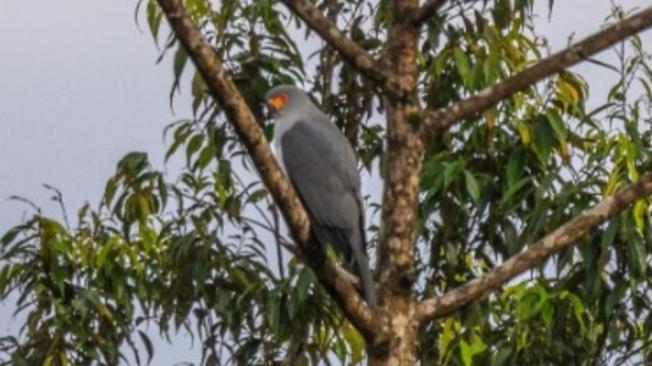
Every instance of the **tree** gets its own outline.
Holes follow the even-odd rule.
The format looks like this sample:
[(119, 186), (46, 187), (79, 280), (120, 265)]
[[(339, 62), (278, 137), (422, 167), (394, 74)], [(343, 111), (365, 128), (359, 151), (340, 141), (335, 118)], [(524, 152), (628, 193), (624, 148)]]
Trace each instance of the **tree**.
[[(154, 322), (164, 335), (183, 326), (202, 341), (204, 364), (277, 364), (360, 363), (365, 357), (369, 365), (456, 364), (470, 365), (563, 364), (594, 365), (652, 360), (652, 319), (648, 271), (652, 229), (649, 208), (652, 179), (649, 146), (652, 67), (636, 33), (652, 25), (652, 7), (631, 15), (616, 7), (608, 27), (547, 58), (532, 25), (532, 1), (393, 0), (376, 2), (287, 0), (267, 1), (150, 0), (142, 5), (155, 41), (174, 54), (174, 92), (190, 59), (196, 68), (191, 81), (194, 117), (170, 125), (172, 140), (166, 157), (183, 153), (187, 164), (174, 183), (150, 166), (144, 153), (127, 153), (108, 182), (100, 208), (81, 207), (74, 229), (38, 213), (3, 236), (0, 294), (17, 293), (19, 311), (29, 312), (22, 337), (4, 336), (1, 346), (9, 364), (115, 364), (125, 357), (125, 345), (131, 348), (139, 364), (144, 349), (150, 359), (154, 348), (141, 326)], [(370, 202), (370, 209), (379, 212), (381, 225), (372, 227), (379, 306), (369, 309), (357, 293), (357, 279), (340, 267), (332, 256), (322, 257), (311, 239), (308, 217), (270, 152), (271, 126), (260, 107), (264, 93), (273, 85), (302, 82), (311, 86), (326, 112), (336, 119), (368, 169), (379, 164), (384, 187), (382, 204)], [(590, 82), (566, 68), (580, 61), (593, 62), (620, 76), (602, 105), (590, 111), (586, 104)], [(614, 45), (620, 61), (613, 65), (590, 58), (596, 53)], [(310, 42), (321, 38), (328, 44), (308, 58), (309, 42), (297, 44), (300, 31)], [(160, 35), (165, 19), (172, 30), (164, 42)], [(365, 122), (381, 115), (388, 121), (381, 125)], [(289, 239), (281, 233), (280, 215), (289, 229)], [(286, 274), (283, 249), (292, 253)]]

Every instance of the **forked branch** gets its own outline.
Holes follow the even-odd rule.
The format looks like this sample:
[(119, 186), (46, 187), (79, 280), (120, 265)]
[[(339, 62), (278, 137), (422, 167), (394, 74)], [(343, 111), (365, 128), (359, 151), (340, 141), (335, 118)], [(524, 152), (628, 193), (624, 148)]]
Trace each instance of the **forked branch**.
[(554, 231), (530, 246), (523, 252), (514, 256), (484, 275), (468, 282), (460, 287), (446, 293), (439, 297), (426, 300), (420, 303), (417, 310), (420, 321), (424, 321), (445, 316), (465, 305), (482, 298), (518, 275), (539, 265), (548, 257), (573, 244), (589, 231), (620, 213), (636, 201), (652, 193), (652, 172), (649, 172), (638, 181), (630, 184), (613, 195), (606, 198), (592, 208), (559, 227)]
[(348, 62), (355, 66), (358, 71), (376, 83), (387, 93), (396, 96), (401, 97), (405, 92), (397, 81), (397, 76), (387, 67), (375, 59), (355, 42), (342, 33), (329, 19), (324, 16), (314, 3), (310, 0), (281, 0), (291, 11), (305, 22), (307, 26), (315, 32), (344, 58)]
[[(222, 107), (240, 139), (245, 145), (267, 188), (273, 196), (285, 218), (293, 237), (299, 242), (302, 252), (307, 254), (319, 246), (310, 243), (309, 220), (302, 205), (295, 192), (281, 171), (269, 147), (263, 132), (242, 96), (229, 77), (220, 59), (203, 37), (200, 31), (193, 23), (181, 0), (157, 0), (170, 24), (172, 30), (192, 60), (205, 82), (211, 94)], [(346, 272), (329, 261), (318, 261), (315, 256), (303, 255), (308, 265), (313, 269), (321, 282), (339, 304), (349, 320), (367, 339), (371, 339), (376, 332), (372, 314), (358, 294), (353, 282)]]
[(468, 98), (448, 107), (425, 113), (423, 117), (426, 125), (425, 133), (429, 136), (448, 128), (460, 120), (470, 117), (485, 110), (518, 92), (524, 90), (543, 79), (559, 72), (594, 54), (607, 48), (651, 26), (652, 22), (652, 6), (638, 13), (625, 19), (594, 34), (576, 44), (541, 61), (510, 77), (499, 83), (487, 88)]

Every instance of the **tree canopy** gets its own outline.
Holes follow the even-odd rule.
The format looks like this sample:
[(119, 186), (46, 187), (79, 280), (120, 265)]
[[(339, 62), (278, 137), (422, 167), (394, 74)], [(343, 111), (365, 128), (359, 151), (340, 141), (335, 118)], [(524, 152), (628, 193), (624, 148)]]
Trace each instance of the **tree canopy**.
[[(0, 237), (0, 298), (16, 295), (17, 313), (27, 314), (21, 334), (0, 337), (0, 361), (13, 365), (121, 364), (132, 358), (147, 365), (156, 349), (143, 327), (155, 326), (165, 338), (184, 328), (201, 343), (202, 364), (273, 365), (351, 364), (390, 365), (592, 365), (652, 362), (651, 200), (652, 186), (652, 63), (637, 33), (652, 25), (652, 7), (635, 13), (615, 6), (606, 26), (595, 25), (596, 33), (551, 56), (534, 25), (533, 0), (383, 0), (379, 1), (289, 0), (273, 1), (141, 0), (136, 11), (165, 57), (174, 57), (172, 96), (187, 83), (191, 91), (193, 116), (168, 125), (166, 159), (180, 155), (186, 164), (173, 178), (150, 166), (146, 153), (130, 152), (119, 161), (98, 207), (80, 207), (73, 222), (36, 213)], [(378, 307), (368, 308), (357, 292), (358, 282), (331, 254), (324, 258), (310, 234), (308, 217), (269, 149), (274, 127), (262, 108), (266, 91), (282, 83), (305, 87), (351, 142), (366, 174), (383, 186), (382, 202), (367, 200), (370, 242), (379, 300)], [(605, 99), (593, 106), (587, 104), (593, 81), (567, 69), (578, 62), (591, 62), (617, 77)], [(617, 63), (606, 63), (592, 56), (606, 48), (617, 55)]]

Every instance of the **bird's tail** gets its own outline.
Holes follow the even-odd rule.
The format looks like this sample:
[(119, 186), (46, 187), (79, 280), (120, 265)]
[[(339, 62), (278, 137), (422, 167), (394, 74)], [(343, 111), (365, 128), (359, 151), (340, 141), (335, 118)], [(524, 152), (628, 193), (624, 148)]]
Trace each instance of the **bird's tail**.
[(365, 299), (369, 307), (374, 307), (377, 303), (377, 299), (376, 290), (374, 285), (373, 278), (369, 265), (368, 258), (366, 254), (358, 249), (354, 249), (355, 263), (357, 271), (356, 271), (360, 278), (362, 291)]
[(335, 251), (339, 253), (344, 259), (348, 270), (351, 270), (359, 276), (363, 296), (369, 307), (376, 306), (377, 302), (376, 290), (374, 285), (372, 272), (370, 268), (369, 261), (366, 251), (366, 237), (361, 224), (359, 230), (343, 230), (329, 231), (315, 225), (312, 228), (314, 235), (320, 243), (330, 243)]
[(358, 238), (353, 238), (350, 240), (355, 269), (355, 271), (359, 277), (363, 295), (369, 307), (374, 307), (377, 303), (377, 296), (372, 273), (369, 264), (369, 260), (366, 251), (366, 243), (364, 231), (362, 229), (357, 234), (355, 229), (353, 234)]

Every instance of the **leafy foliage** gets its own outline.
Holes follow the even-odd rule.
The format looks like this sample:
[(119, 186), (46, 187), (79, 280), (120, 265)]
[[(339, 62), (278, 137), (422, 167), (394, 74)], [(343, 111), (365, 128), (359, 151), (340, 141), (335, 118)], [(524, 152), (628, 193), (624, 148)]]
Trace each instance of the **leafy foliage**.
[[(28, 314), (21, 336), (0, 338), (5, 364), (116, 364), (127, 359), (129, 349), (138, 363), (148, 363), (155, 350), (143, 327), (154, 323), (165, 338), (183, 328), (202, 342), (202, 364), (277, 364), (360, 363), (364, 356), (364, 341), (317, 283), (313, 273), (295, 259), (283, 260), (286, 243), (277, 210), (249, 163), (247, 156), (199, 75), (181, 78), (190, 68), (187, 55), (171, 35), (163, 41), (162, 14), (154, 1), (146, 0), (141, 9), (155, 42), (174, 60), (171, 96), (189, 79), (194, 116), (171, 124), (165, 131), (170, 140), (166, 157), (183, 156), (186, 166), (172, 182), (150, 165), (144, 153), (128, 153), (118, 164), (98, 208), (81, 207), (73, 229), (39, 213), (1, 237), (0, 292), (3, 299), (17, 294), (17, 313)], [(637, 36), (616, 49), (619, 64), (599, 66), (619, 77), (604, 102), (596, 107), (587, 106), (591, 80), (567, 71), (510, 99), (438, 136), (428, 148), (422, 173), (419, 220), (418, 296), (431, 296), (456, 287), (486, 271), (650, 169), (650, 104), (652, 100), (652, 67)], [(419, 360), (424, 364), (465, 365), (595, 364), (600, 361), (649, 360), (652, 356), (652, 317), (650, 300), (649, 256), (652, 251), (649, 200), (641, 200), (630, 210), (587, 236), (584, 245), (563, 251), (538, 270), (509, 284), (504, 291), (419, 330)], [(382, 117), (383, 102), (376, 89), (333, 51), (315, 44), (318, 37), (274, 1), (186, 0), (188, 9), (225, 64), (271, 140), (272, 132), (260, 107), (264, 94), (273, 84), (290, 83), (309, 86), (355, 147), (364, 166), (382, 165), (384, 126), (373, 122)], [(419, 92), (425, 107), (434, 108), (448, 105), (516, 73), (541, 58), (545, 40), (534, 33), (531, 0), (451, 1), (428, 23), (419, 48)], [(367, 51), (381, 57), (392, 15), (387, 2), (327, 1), (316, 2), (326, 15)], [(622, 9), (614, 9), (613, 21), (624, 17)]]

